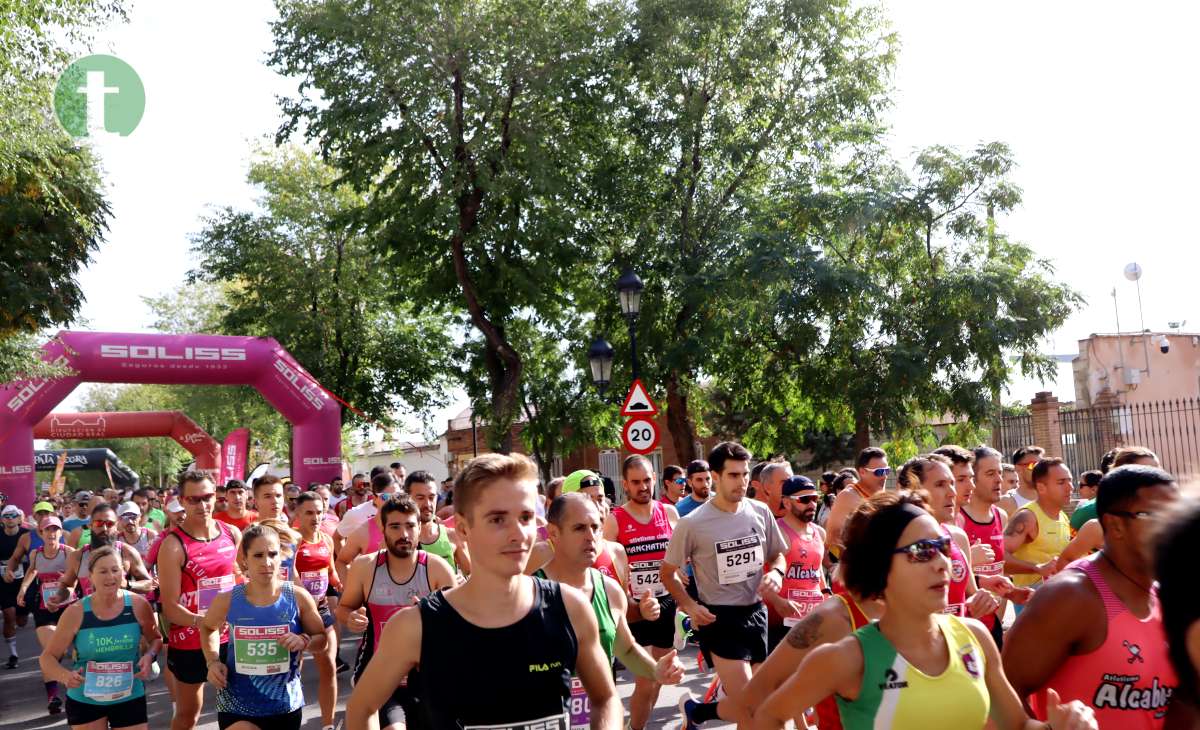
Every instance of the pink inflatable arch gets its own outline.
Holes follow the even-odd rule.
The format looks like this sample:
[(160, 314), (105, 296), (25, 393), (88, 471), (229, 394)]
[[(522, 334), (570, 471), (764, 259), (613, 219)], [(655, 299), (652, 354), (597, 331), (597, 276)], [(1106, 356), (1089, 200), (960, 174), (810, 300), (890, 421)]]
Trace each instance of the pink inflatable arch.
[(39, 421), (33, 428), (33, 438), (56, 440), (155, 437), (171, 437), (195, 458), (195, 468), (208, 472), (215, 482), (221, 478), (221, 446), (207, 432), (181, 411), (134, 411), (120, 412), (50, 413)]
[(33, 427), (82, 382), (220, 385), (251, 385), (293, 425), (291, 477), (299, 484), (329, 480), (341, 474), (341, 408), (275, 339), (191, 334), (181, 335), (106, 333), (62, 331), (43, 347), (43, 359), (65, 363), (78, 374), (65, 378), (24, 381), (0, 386), (0, 490), (15, 504), (28, 511), (32, 505), (35, 489)]

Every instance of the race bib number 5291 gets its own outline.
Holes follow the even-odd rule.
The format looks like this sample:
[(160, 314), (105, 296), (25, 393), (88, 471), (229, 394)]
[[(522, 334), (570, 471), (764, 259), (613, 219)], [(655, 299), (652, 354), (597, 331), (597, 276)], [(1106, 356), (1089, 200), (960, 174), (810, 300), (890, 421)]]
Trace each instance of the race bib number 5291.
[(742, 538), (715, 542), (715, 548), (719, 583), (724, 585), (738, 583), (757, 577), (762, 573), (764, 562), (763, 552), (760, 539), (756, 533)]

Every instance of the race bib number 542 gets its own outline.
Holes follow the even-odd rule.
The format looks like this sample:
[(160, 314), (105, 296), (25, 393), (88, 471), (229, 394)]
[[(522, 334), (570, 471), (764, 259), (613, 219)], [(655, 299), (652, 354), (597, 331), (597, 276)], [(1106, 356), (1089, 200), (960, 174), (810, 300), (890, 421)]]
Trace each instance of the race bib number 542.
[(716, 542), (715, 547), (719, 583), (724, 585), (739, 583), (758, 576), (762, 573), (764, 563), (763, 550), (759, 536), (755, 534), (741, 538)]

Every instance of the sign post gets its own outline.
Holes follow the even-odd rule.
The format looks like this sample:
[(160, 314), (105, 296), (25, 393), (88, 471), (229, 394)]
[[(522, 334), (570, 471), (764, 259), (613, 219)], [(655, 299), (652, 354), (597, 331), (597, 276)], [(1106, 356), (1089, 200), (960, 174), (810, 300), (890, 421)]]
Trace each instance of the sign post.
[(627, 418), (622, 435), (623, 444), (628, 452), (645, 455), (653, 452), (658, 446), (660, 438), (657, 425), (652, 416), (658, 415), (658, 409), (640, 379), (635, 379), (628, 392), (620, 413)]

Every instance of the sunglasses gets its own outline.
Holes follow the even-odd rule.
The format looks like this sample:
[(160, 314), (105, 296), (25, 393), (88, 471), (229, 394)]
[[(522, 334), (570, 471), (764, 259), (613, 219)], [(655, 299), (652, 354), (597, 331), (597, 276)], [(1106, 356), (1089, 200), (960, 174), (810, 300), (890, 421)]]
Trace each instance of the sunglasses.
[(882, 467), (871, 470), (873, 475), (878, 478), (882, 478), (888, 476), (891, 472), (891, 467)]
[(950, 538), (946, 537), (929, 539), (922, 539), (903, 547), (893, 550), (893, 554), (905, 554), (911, 563), (922, 563), (931, 561), (938, 553), (946, 557), (950, 557)]
[(818, 495), (804, 495), (800, 496), (794, 496), (790, 498), (797, 501), (803, 504), (808, 504), (815, 503), (818, 499)]
[(1036, 461), (1032, 461), (1025, 464), (1024, 467), (1028, 470), (1032, 471), (1036, 466), (1037, 462)]
[(213, 501), (215, 497), (215, 493), (208, 493), (206, 494), (182, 497), (183, 500), (188, 503), (194, 505), (199, 505), (202, 503)]
[(590, 477), (581, 480), (580, 485), (581, 488), (594, 487), (599, 487), (603, 484), (599, 479)]
[(683, 477), (678, 477), (674, 479), (674, 483), (678, 484), (679, 485), (686, 485), (687, 483), (687, 479)]
[(111, 527), (117, 524), (115, 521), (109, 520), (93, 520), (92, 523), (93, 527), (100, 528), (104, 528)]

